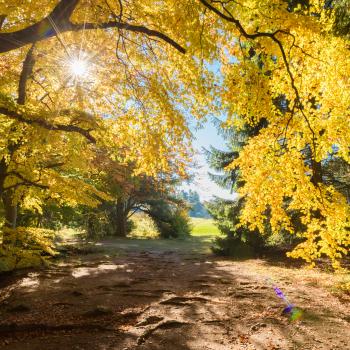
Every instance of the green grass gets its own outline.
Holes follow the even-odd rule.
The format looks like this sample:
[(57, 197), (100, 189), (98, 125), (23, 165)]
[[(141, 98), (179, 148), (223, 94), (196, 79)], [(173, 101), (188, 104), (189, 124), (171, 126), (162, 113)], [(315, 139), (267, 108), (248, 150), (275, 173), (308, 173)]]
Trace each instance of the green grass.
[[(129, 238), (159, 238), (159, 233), (156, 227), (151, 218), (145, 214), (140, 213), (133, 215), (132, 220), (134, 224), (134, 227), (132, 231), (129, 235)], [(197, 218), (190, 218), (192, 226), (191, 237), (201, 237), (209, 240), (222, 235), (215, 224), (213, 219)]]
[(195, 218), (191, 218), (191, 222), (193, 226), (192, 232), (192, 236), (198, 237), (199, 236), (209, 236), (213, 238), (222, 235), (221, 233), (215, 224), (213, 219)]

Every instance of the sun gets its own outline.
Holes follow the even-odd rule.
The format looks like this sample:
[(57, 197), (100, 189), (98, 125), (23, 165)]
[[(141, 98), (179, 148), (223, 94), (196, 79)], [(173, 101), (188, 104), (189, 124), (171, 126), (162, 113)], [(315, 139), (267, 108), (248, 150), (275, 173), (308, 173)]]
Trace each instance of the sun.
[(73, 76), (74, 75), (76, 77), (84, 77), (87, 73), (88, 68), (87, 61), (83, 59), (79, 58), (73, 58), (69, 63), (70, 70)]

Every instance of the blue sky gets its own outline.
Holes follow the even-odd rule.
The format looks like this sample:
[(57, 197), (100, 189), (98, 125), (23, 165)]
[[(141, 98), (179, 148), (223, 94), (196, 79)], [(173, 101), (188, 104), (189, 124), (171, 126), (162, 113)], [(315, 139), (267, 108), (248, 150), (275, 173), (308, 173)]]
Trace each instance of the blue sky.
[(191, 169), (194, 174), (195, 174), (193, 182), (189, 184), (184, 184), (182, 187), (186, 190), (190, 189), (196, 191), (199, 195), (202, 201), (206, 201), (210, 199), (214, 196), (216, 196), (227, 199), (233, 199), (236, 197), (236, 193), (231, 194), (230, 191), (223, 189), (210, 180), (208, 173), (209, 171), (214, 172), (214, 171), (210, 169), (206, 162), (205, 157), (202, 151), (202, 147), (209, 148), (210, 145), (223, 150), (227, 149), (225, 142), (221, 135), (218, 134), (217, 130), (212, 121), (205, 122), (202, 129), (192, 131), (195, 138), (193, 144), (196, 152), (195, 160), (199, 167)]

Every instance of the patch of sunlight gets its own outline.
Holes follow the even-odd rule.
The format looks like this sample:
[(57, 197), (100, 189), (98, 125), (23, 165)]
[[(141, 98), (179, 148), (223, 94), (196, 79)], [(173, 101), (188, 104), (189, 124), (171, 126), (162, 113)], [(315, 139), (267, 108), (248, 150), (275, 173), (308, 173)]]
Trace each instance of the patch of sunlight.
[(58, 242), (66, 242), (70, 241), (75, 240), (82, 236), (83, 232), (84, 231), (76, 229), (65, 227), (64, 227), (56, 232), (55, 240)]
[(200, 236), (198, 237), (204, 236), (208, 236), (208, 238), (216, 237), (222, 235), (218, 228), (215, 224), (213, 219), (199, 218), (191, 218), (192, 228), (191, 236)]
[(28, 289), (28, 291), (32, 291), (36, 289), (39, 286), (40, 282), (38, 278), (38, 274), (31, 274), (29, 277), (23, 278), (19, 285), (19, 287), (22, 287)]
[(61, 282), (62, 280), (62, 278), (59, 278), (54, 280), (51, 282), (56, 284)]
[(75, 278), (79, 278), (81, 277), (90, 275), (90, 271), (91, 269), (83, 267), (79, 267), (81, 268), (77, 268), (72, 271), (72, 276)]
[(119, 269), (123, 269), (127, 266), (124, 264), (101, 264), (96, 267), (80, 267), (76, 268), (72, 271), (72, 275), (74, 278), (78, 278), (91, 275), (93, 274), (97, 274), (105, 272), (112, 271)]
[(98, 265), (97, 269), (100, 270), (112, 270), (121, 269), (126, 267), (126, 265), (122, 264), (123, 265), (111, 264), (101, 264), (99, 265)]
[(144, 213), (137, 213), (131, 217), (132, 227), (132, 229), (128, 236), (130, 238), (144, 238), (151, 239), (158, 238), (159, 236), (159, 232), (154, 222), (151, 217)]

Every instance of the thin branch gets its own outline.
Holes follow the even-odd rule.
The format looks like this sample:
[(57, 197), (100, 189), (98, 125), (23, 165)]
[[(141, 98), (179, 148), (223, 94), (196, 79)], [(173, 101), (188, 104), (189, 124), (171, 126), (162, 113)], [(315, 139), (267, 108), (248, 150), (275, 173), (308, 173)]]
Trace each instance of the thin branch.
[(134, 209), (127, 217), (127, 219), (131, 218), (134, 214), (141, 210), (142, 210), (141, 207), (142, 206), (138, 207), (134, 208)]
[(233, 16), (225, 7), (225, 11), (229, 14), (227, 15), (223, 13), (215, 7), (205, 0), (199, 0), (202, 4), (223, 19), (234, 24), (237, 28), (241, 34), (243, 36), (248, 39), (256, 39), (262, 37), (268, 37), (277, 44), (281, 53), (282, 59), (288, 75), (290, 79), (292, 88), (295, 94), (295, 105), (300, 111), (302, 116), (306, 123), (308, 128), (312, 135), (312, 142), (313, 152), (312, 161), (315, 162), (316, 152), (316, 136), (315, 132), (312, 127), (309, 120), (305, 114), (304, 109), (299, 92), (295, 84), (295, 80), (290, 68), (286, 53), (282, 43), (276, 36), (279, 33), (290, 35), (285, 31), (281, 30), (277, 30), (273, 32), (258, 32), (250, 34), (245, 30), (240, 21), (233, 17)]
[(55, 163), (47, 164), (41, 167), (41, 169), (53, 169), (57, 167), (59, 167), (65, 165), (65, 163), (63, 162), (57, 162)]
[(275, 35), (280, 31), (278, 30), (272, 33), (264, 32), (258, 32), (251, 34), (247, 33), (244, 28), (241, 24), (240, 21), (236, 19), (230, 14), (226, 8), (225, 7), (225, 11), (229, 13), (229, 15), (226, 15), (213, 6), (205, 0), (199, 0), (202, 4), (215, 13), (220, 17), (230, 22), (235, 24), (238, 29), (243, 36), (250, 39), (255, 39), (261, 37), (269, 37), (273, 39)]

